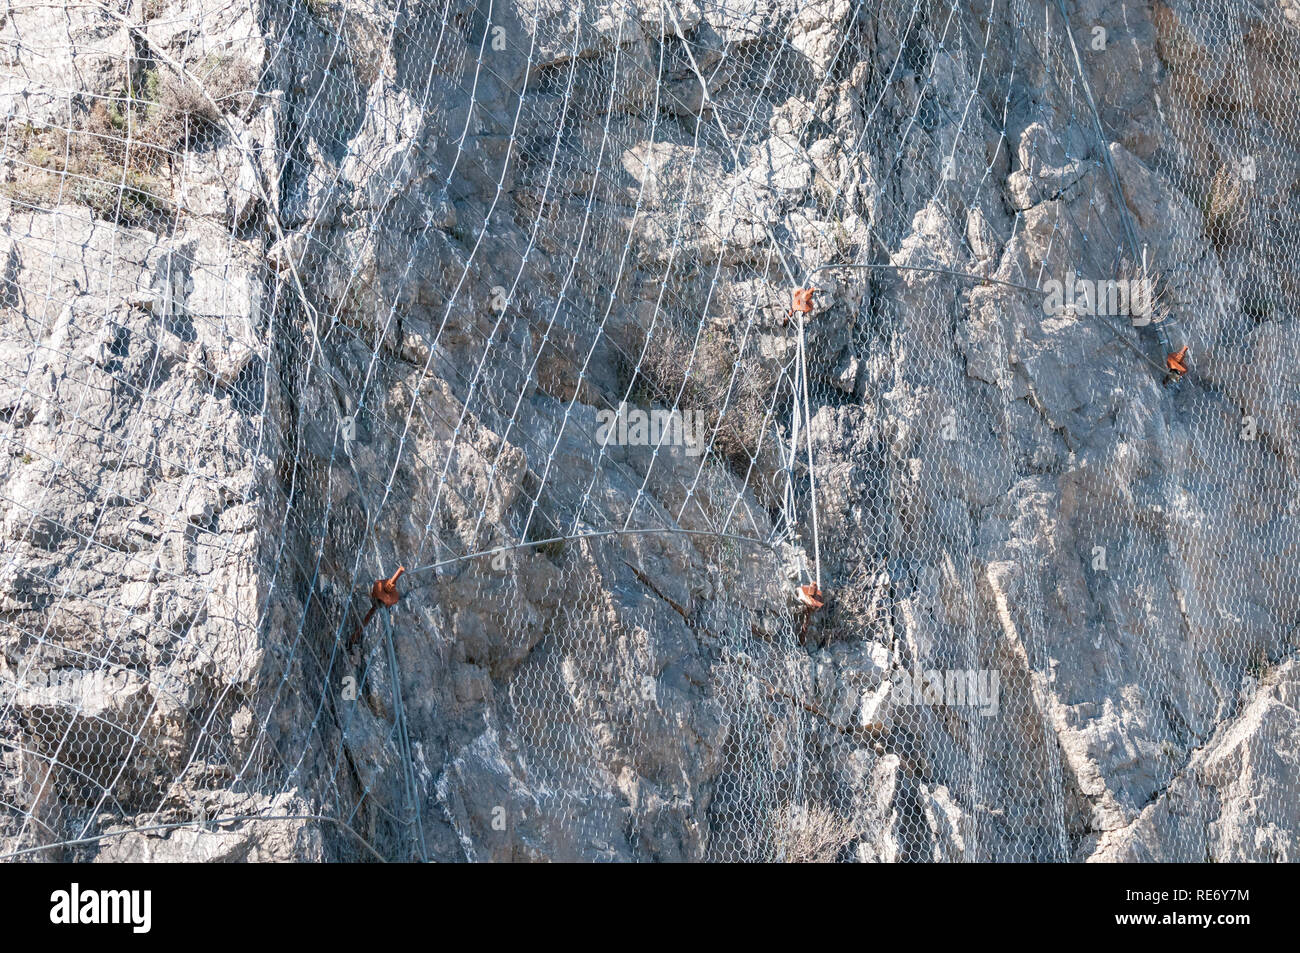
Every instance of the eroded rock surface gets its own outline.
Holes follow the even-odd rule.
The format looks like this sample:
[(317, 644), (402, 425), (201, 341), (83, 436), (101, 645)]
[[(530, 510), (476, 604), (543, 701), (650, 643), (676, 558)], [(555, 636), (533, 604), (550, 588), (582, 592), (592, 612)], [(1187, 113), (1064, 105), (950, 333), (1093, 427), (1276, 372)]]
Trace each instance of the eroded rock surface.
[[(476, 6), (268, 0), (228, 8), (178, 1), (8, 12), (0, 29), (0, 100), (7, 112), (0, 177), (0, 855), (39, 860), (1028, 860), (1295, 860), (1297, 852), (1296, 565), (1296, 281), (1292, 258), (1300, 177), (1293, 66), (1300, 33), (1290, 2), (1203, 13), (1187, 2), (1073, 4), (1069, 24), (1013, 5), (822, 2), (495, 3), (491, 23)], [(1156, 320), (1043, 309), (1043, 282), (1138, 275), (1143, 249), (1160, 291)], [(806, 352), (811, 450), (826, 609), (806, 617), (792, 596), (813, 549), (806, 443), (791, 463), (792, 375)], [(599, 414), (624, 407), (699, 415), (709, 450), (603, 439)], [(917, 703), (911, 679), (927, 672), (996, 674), (994, 697)], [(371, 583), (403, 565), (402, 601), (361, 628)], [(807, 282), (820, 288), (800, 346), (789, 291)], [(1194, 368), (1178, 388), (1164, 382), (1164, 351), (1188, 343)]]

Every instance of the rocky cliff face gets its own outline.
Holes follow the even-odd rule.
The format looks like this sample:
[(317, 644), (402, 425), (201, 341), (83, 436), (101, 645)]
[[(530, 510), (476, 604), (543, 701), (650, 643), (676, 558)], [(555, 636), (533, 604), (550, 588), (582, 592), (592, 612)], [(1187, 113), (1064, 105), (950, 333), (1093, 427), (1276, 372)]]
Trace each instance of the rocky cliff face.
[[(28, 860), (1295, 860), (1300, 848), (1296, 463), (1299, 151), (1294, 107), (1300, 12), (1293, 3), (858, 4), (847, 0), (429, 2), (125, 0), (108, 5), (12, 7), (0, 27), (0, 99), (6, 111), (0, 166), (0, 856)], [(401, 567), (400, 603), (364, 622), (372, 583)], [(1114, 313), (1119, 282), (1155, 288), (1153, 314)], [(827, 605), (810, 613), (793, 595), (818, 570)], [(816, 285), (812, 314), (789, 316), (792, 288)], [(1164, 357), (1186, 344), (1190, 373), (1169, 381)], [(1044, 306), (1054, 280), (1075, 306)], [(638, 440), (638, 411), (660, 436)]]

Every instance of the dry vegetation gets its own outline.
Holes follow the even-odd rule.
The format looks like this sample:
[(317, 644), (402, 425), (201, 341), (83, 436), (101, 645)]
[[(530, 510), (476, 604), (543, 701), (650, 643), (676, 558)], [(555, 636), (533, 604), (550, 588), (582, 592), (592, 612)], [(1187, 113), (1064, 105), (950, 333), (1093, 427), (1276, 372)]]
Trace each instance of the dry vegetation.
[(88, 109), (74, 117), (69, 128), (30, 124), (8, 126), (6, 152), (13, 158), (0, 189), (15, 202), (38, 207), (51, 207), (58, 204), (86, 204), (96, 216), (128, 225), (145, 225), (158, 216), (172, 213), (172, 161), (180, 150), (215, 140), (222, 114), (242, 111), (253, 101), (256, 76), (242, 59), (214, 58), (192, 71), (198, 82), (157, 66), (127, 71), (122, 89), (115, 95), (95, 100)]
[(682, 394), (679, 406), (682, 410), (699, 409), (705, 412), (706, 432), (711, 435), (721, 416), (721, 424), (713, 445), (714, 450), (743, 472), (758, 445), (764, 418), (768, 411), (768, 395), (755, 376), (747, 373), (743, 366), (733, 375), (737, 359), (735, 346), (729, 334), (711, 329), (702, 332), (697, 349), (693, 337), (688, 338), (674, 328), (663, 328), (643, 358), (638, 389), (631, 398), (636, 404), (672, 406), (678, 394)]
[(806, 807), (787, 805), (775, 820), (774, 829), (778, 832), (786, 863), (831, 863), (836, 860), (841, 850), (860, 834), (850, 820), (818, 804)]

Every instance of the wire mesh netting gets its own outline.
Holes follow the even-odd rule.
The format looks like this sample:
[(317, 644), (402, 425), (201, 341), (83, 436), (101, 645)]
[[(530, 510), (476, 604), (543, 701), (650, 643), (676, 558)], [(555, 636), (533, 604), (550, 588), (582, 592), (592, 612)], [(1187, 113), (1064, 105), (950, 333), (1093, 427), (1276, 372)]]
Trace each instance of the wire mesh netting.
[(1296, 122), (1300, 11), (1293, 3), (847, 0), (134, 0), (14, 3), (0, 16), (0, 521), (0, 858), (8, 860), (414, 860), (1005, 861), (1295, 859), (1300, 829), (1296, 466), (1300, 137)]

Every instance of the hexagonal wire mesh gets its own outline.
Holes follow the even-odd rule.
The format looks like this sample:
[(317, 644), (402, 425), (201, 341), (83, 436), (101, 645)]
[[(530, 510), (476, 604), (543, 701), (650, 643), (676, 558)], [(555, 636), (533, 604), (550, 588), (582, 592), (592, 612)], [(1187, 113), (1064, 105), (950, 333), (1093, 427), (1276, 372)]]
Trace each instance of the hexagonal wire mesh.
[[(1225, 787), (1224, 728), (1262, 704), (1296, 647), (1294, 471), (1294, 91), (1284, 65), (1299, 45), (1290, 7), (1176, 3), (1089, 22), (1060, 2), (612, 2), (341, 0), (10, 5), (4, 22), (3, 291), (0, 392), (5, 550), (0, 560), (0, 856), (11, 858), (966, 860), (1284, 856), (1294, 842), (1294, 793), (1259, 771), (1244, 781), (1255, 806), (1231, 823), (1205, 790)], [(1078, 276), (1157, 285), (1155, 321), (1103, 312), (1102, 291), (1044, 316), (1044, 293)], [(1160, 71), (1159, 120), (1127, 120), (1126, 82)], [(1270, 758), (1284, 721), (1244, 738), (1242, 764)], [(396, 606), (372, 602), (371, 585), (401, 568)], [(1164, 357), (1187, 343), (1194, 366), (1185, 380), (1170, 379)], [(796, 592), (811, 583), (827, 604), (812, 611)], [(808, 314), (790, 307), (801, 287), (816, 287)]]

